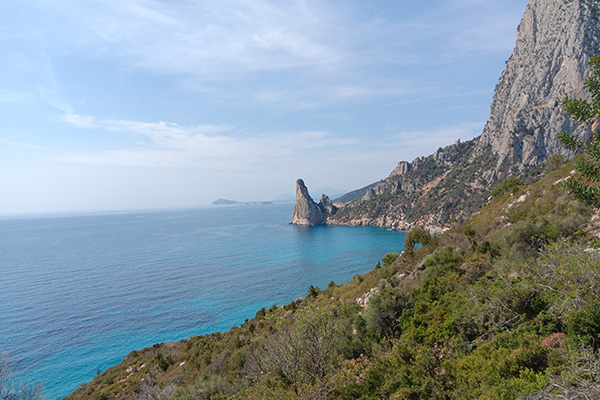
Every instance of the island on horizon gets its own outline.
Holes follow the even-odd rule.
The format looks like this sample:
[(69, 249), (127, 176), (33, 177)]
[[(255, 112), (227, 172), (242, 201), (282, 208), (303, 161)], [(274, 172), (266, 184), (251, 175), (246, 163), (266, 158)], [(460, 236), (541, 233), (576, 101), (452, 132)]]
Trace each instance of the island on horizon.
[(212, 205), (215, 206), (237, 205), (269, 205), (274, 204), (273, 202), (269, 201), (256, 201), (242, 202), (226, 199), (225, 199), (220, 198), (215, 201), (212, 202)]

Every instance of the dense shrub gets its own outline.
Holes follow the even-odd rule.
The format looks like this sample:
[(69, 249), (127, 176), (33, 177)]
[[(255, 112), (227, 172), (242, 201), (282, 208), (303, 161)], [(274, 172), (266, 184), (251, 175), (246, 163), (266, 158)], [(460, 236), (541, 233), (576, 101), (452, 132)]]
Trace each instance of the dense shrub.
[(519, 190), (524, 184), (520, 178), (516, 177), (509, 177), (499, 182), (496, 186), (491, 192), (491, 196), (495, 197), (497, 196), (501, 196), (506, 193), (516, 194)]
[(431, 239), (431, 234), (427, 230), (420, 226), (417, 226), (409, 231), (406, 236), (404, 241), (405, 247), (410, 253), (414, 249), (417, 244), (425, 245), (429, 243)]
[(565, 325), (566, 332), (573, 338), (585, 345), (598, 349), (600, 346), (600, 301), (595, 301), (578, 310), (574, 310), (567, 314)]
[(399, 334), (399, 324), (398, 319), (404, 310), (412, 307), (412, 299), (409, 291), (405, 290), (404, 286), (394, 287), (389, 281), (384, 280), (379, 282), (379, 292), (369, 299), (368, 307), (365, 313), (365, 319), (370, 330), (383, 337), (392, 337)]
[(382, 266), (387, 267), (388, 267), (393, 264), (394, 260), (395, 262), (397, 258), (398, 260), (399, 254), (396, 252), (390, 252), (392, 253), (387, 253), (382, 259), (384, 265)]

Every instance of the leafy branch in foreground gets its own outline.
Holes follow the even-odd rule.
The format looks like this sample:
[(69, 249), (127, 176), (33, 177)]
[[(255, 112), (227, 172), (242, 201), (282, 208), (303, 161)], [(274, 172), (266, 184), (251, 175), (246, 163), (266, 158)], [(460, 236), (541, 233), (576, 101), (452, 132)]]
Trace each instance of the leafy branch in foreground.
[[(582, 177), (578, 179), (572, 177), (566, 179), (563, 185), (567, 190), (579, 200), (600, 209), (600, 188), (598, 184), (600, 180), (600, 130), (593, 133), (589, 145), (569, 133), (563, 132), (559, 134), (558, 138), (564, 146), (575, 152), (585, 151), (585, 157), (577, 162), (576, 169)], [(600, 117), (600, 55), (595, 55), (588, 61), (593, 74), (585, 80), (584, 87), (591, 95), (591, 101), (583, 99), (572, 99), (567, 96), (563, 102), (563, 107), (572, 118), (588, 125), (592, 128)]]

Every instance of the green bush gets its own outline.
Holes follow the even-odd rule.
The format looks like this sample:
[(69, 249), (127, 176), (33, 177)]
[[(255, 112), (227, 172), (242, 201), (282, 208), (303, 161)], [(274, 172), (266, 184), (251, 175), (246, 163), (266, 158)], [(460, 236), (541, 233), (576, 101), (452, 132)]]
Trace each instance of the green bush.
[(382, 258), (383, 264), (384, 267), (388, 267), (391, 265), (398, 259), (399, 255), (397, 252), (390, 252), (392, 253), (388, 253)]
[(174, 361), (170, 355), (166, 357), (161, 353), (157, 353), (155, 357), (155, 361), (157, 362), (157, 365), (160, 370), (165, 371), (172, 365), (174, 364)]
[(412, 299), (409, 292), (402, 287), (395, 287), (385, 280), (379, 281), (379, 292), (371, 296), (368, 303), (368, 307), (365, 313), (365, 318), (368, 328), (373, 332), (382, 337), (393, 337), (400, 333), (398, 320), (404, 309), (412, 308)]
[(410, 230), (406, 236), (404, 244), (406, 249), (410, 252), (415, 249), (416, 244), (426, 245), (430, 242), (431, 238), (431, 234), (427, 230), (420, 226), (418, 226)]
[(312, 298), (316, 298), (319, 293), (320, 293), (320, 289), (319, 288), (312, 285), (310, 285), (307, 293), (307, 297)]
[(600, 302), (595, 302), (588, 305), (584, 308), (580, 310), (575, 310), (567, 314), (565, 323), (567, 333), (577, 341), (581, 341), (584, 345), (593, 347), (597, 350), (600, 346)]
[(490, 194), (494, 197), (503, 195), (505, 193), (509, 192), (513, 194), (517, 194), (519, 190), (524, 184), (520, 178), (516, 177), (509, 177), (499, 182), (496, 188), (493, 189)]
[(168, 400), (192, 400), (192, 398), (190, 394), (187, 390), (182, 387), (178, 387), (173, 392), (168, 398)]
[(451, 245), (448, 245), (440, 249), (437, 249), (431, 254), (424, 259), (424, 263), (427, 268), (427, 272), (428, 276), (438, 275), (442, 275), (448, 271), (455, 269), (459, 266), (462, 261), (463, 257), (461, 253)]

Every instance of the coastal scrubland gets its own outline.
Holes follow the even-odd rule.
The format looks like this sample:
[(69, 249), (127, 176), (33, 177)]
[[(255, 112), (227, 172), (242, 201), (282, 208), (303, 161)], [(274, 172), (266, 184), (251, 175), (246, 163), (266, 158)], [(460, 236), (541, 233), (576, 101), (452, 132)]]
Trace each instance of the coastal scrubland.
[(331, 282), (327, 288), (310, 287), (305, 297), (284, 305), (259, 310), (255, 317), (226, 332), (194, 337), (178, 342), (164, 343), (130, 353), (122, 363), (102, 373), (70, 395), (67, 399), (382, 399), (454, 399), (577, 398), (578, 392), (593, 397), (600, 396), (600, 358), (598, 354), (600, 327), (600, 242), (597, 238), (600, 227), (598, 211), (572, 198), (562, 187), (563, 180), (571, 174), (575, 160), (564, 164), (556, 157), (533, 177), (523, 178), (518, 175), (498, 183), (479, 211), (466, 222), (449, 221), (446, 232), (438, 236), (427, 235), (422, 228), (407, 236), (406, 250), (400, 255), (382, 255), (383, 262), (374, 261), (374, 269), (342, 285)]

